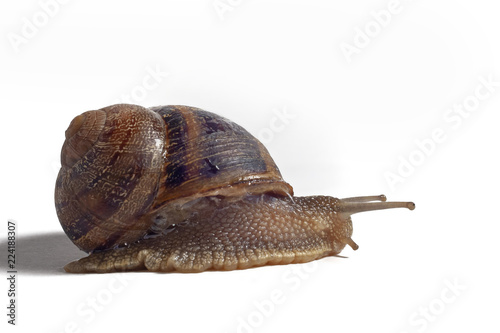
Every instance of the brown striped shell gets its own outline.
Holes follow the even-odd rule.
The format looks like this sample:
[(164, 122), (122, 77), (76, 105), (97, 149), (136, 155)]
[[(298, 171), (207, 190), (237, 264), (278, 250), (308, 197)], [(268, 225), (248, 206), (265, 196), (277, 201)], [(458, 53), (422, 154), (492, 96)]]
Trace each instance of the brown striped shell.
[(291, 186), (283, 180), (278, 168), (265, 148), (259, 141), (240, 126), (218, 115), (196, 108), (184, 106), (164, 106), (149, 108), (126, 104), (117, 104), (98, 110), (85, 112), (73, 120), (66, 132), (66, 139), (61, 152), (61, 168), (57, 180), (55, 194), (56, 210), (63, 229), (72, 241), (81, 249), (88, 252), (112, 248), (137, 241), (149, 234), (163, 231), (170, 225), (182, 222), (195, 209), (201, 198), (220, 196), (239, 198), (247, 194), (271, 193), (279, 196), (294, 195)]

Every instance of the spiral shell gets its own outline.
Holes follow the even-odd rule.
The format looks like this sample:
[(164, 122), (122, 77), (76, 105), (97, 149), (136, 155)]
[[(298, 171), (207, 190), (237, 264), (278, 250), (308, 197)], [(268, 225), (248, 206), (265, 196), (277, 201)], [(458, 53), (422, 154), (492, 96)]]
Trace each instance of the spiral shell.
[(66, 132), (66, 139), (61, 152), (61, 168), (57, 180), (55, 194), (56, 210), (64, 231), (79, 248), (88, 252), (107, 249), (138, 241), (153, 230), (178, 223), (193, 209), (198, 199), (211, 196), (238, 197), (248, 194), (269, 193), (280, 196), (293, 195), (292, 187), (283, 180), (278, 168), (265, 148), (259, 141), (240, 126), (218, 115), (196, 108), (184, 106), (162, 106), (149, 109), (135, 105), (119, 104), (81, 114), (72, 121)]

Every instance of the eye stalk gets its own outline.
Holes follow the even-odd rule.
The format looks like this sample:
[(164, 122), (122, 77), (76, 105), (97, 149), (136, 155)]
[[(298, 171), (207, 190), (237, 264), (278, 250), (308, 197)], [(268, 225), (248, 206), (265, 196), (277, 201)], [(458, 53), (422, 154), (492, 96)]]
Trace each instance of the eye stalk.
[[(414, 210), (416, 205), (412, 202), (386, 202), (387, 199), (385, 195), (379, 195), (377, 196), (369, 196), (353, 197), (341, 199), (338, 200), (335, 205), (335, 209), (341, 216), (345, 215), (345, 217), (358, 213), (368, 211), (388, 209), (397, 208), (406, 208), (410, 210)], [(377, 201), (379, 202), (372, 202)]]

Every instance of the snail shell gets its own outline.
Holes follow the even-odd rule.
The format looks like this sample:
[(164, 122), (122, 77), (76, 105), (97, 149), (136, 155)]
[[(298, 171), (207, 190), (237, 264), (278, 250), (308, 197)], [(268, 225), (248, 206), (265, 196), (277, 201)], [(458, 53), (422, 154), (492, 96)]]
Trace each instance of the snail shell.
[(61, 169), (57, 178), (55, 197), (57, 214), (66, 234), (79, 248), (87, 252), (108, 249), (134, 242), (147, 234), (180, 222), (185, 219), (183, 205), (198, 198), (213, 196), (240, 196), (244, 194), (272, 193), (284, 196), (293, 196), (292, 187), (283, 180), (279, 170), (265, 147), (242, 127), (218, 115), (196, 108), (184, 106), (163, 106), (149, 109), (135, 105), (119, 104), (81, 114), (72, 121), (66, 132), (66, 139), (61, 152)]

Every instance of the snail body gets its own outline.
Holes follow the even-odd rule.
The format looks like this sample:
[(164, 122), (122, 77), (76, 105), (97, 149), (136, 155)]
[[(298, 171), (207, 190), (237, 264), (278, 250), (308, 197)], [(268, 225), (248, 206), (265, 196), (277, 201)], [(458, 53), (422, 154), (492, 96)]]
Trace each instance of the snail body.
[(75, 273), (138, 270), (196, 272), (207, 270), (232, 270), (264, 265), (304, 262), (340, 253), (346, 244), (357, 250), (357, 245), (351, 240), (352, 230), (351, 215), (362, 211), (400, 207), (413, 209), (415, 204), (408, 202), (385, 202), (385, 196), (372, 196), (341, 199), (325, 196), (295, 197), (291, 186), (283, 180), (279, 170), (265, 147), (242, 127), (218, 115), (196, 108), (184, 106), (165, 106), (148, 108), (127, 104), (117, 104), (98, 110), (86, 112), (74, 119), (66, 132), (66, 139), (61, 154), (61, 169), (57, 178), (55, 194), (56, 211), (64, 231), (79, 248), (92, 254), (65, 266), (66, 271)]

